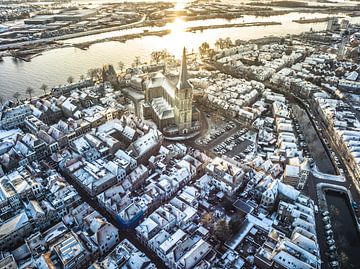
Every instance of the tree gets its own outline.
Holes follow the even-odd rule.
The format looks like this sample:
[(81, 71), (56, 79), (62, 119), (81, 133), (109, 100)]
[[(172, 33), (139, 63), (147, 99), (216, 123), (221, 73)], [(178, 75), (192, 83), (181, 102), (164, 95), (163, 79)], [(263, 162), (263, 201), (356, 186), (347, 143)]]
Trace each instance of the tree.
[(230, 228), (229, 227), (225, 219), (221, 219), (215, 224), (214, 231), (215, 236), (222, 242), (224, 242), (228, 239), (231, 234)]
[(121, 61), (118, 62), (118, 68), (120, 69), (121, 73), (125, 67), (125, 64)]
[(81, 81), (85, 80), (85, 76), (82, 74), (83, 75), (79, 75), (81, 76), (79, 77)]
[(4, 98), (3, 96), (0, 96), (0, 103), (3, 104), (5, 99)]
[(89, 69), (87, 73), (89, 77), (93, 80), (97, 80), (101, 81), (102, 79), (102, 69), (100, 68), (92, 68), (94, 69)]
[(213, 218), (213, 217), (211, 213), (206, 213), (202, 216), (201, 220), (201, 222), (205, 227), (209, 227)]
[(34, 89), (30, 87), (29, 86), (26, 90), (26, 92), (29, 96), (31, 100), (32, 98), (32, 94), (34, 93)]
[(224, 44), (225, 48), (229, 48), (233, 46), (233, 45), (232, 41), (230, 37), (228, 37), (224, 40)]
[(157, 64), (163, 59), (163, 52), (161, 51), (153, 51), (151, 54), (151, 60)]
[(220, 38), (216, 40), (215, 45), (218, 49), (223, 49), (224, 47), (224, 40), (221, 38)]
[(214, 56), (215, 58), (216, 53), (214, 49), (209, 49), (208, 52), (208, 56), (210, 60), (213, 60)]
[(139, 67), (137, 66), (141, 65), (141, 61), (140, 56), (135, 56), (133, 64), (134, 67)]
[(67, 81), (70, 85), (71, 84), (74, 82), (74, 78), (71, 76), (70, 75), (67, 79)]
[(175, 56), (171, 54), (165, 49), (164, 50), (158, 51), (153, 51), (151, 54), (151, 61), (156, 63), (157, 64), (161, 62), (163, 62), (169, 64), (169, 65), (174, 63), (175, 59)]
[(18, 103), (19, 101), (19, 97), (22, 95), (18, 92), (15, 92), (13, 95), (13, 99), (14, 97), (17, 101)]
[(210, 48), (209, 44), (206, 42), (204, 42), (204, 44), (203, 42), (199, 48), (199, 52), (202, 57), (207, 56), (208, 54), (208, 52)]
[(220, 38), (216, 40), (215, 45), (218, 49), (224, 49), (232, 47), (233, 45), (232, 41), (230, 37), (228, 37), (225, 39)]
[(239, 229), (241, 224), (244, 220), (243, 215), (240, 213), (235, 213), (231, 218), (229, 222), (229, 227), (231, 230), (233, 234), (237, 233)]
[(45, 96), (47, 93), (48, 86), (46, 84), (42, 84), (40, 88), (44, 93)]
[(339, 255), (339, 259), (342, 264), (347, 264), (349, 262), (349, 258), (346, 254), (345, 252), (341, 251)]
[(174, 55), (173, 55), (169, 53), (165, 59), (164, 60), (165, 64), (169, 66), (173, 67), (177, 66), (177, 62)]

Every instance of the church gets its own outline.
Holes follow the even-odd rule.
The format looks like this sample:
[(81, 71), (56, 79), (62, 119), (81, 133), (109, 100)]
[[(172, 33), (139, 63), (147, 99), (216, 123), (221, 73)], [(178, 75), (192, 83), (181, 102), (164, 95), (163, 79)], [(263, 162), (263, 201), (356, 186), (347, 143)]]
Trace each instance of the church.
[(163, 74), (159, 72), (147, 81), (145, 89), (145, 101), (143, 105), (143, 112), (144, 118), (153, 120), (161, 131), (166, 135), (183, 135), (191, 133), (198, 130), (200, 128), (199, 117), (199, 111), (192, 105), (193, 97), (193, 88), (191, 84), (188, 80), (187, 69), (186, 52), (184, 47), (182, 58), (180, 74), (176, 85)]

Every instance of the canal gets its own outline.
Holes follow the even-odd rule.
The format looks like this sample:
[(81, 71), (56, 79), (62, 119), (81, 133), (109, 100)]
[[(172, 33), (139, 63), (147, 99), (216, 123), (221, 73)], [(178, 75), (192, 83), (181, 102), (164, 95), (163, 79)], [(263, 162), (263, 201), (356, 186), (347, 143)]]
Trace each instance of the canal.
[(308, 146), (309, 152), (313, 158), (317, 166), (321, 172), (329, 174), (336, 174), (334, 166), (316, 131), (314, 127), (305, 110), (301, 108), (296, 104), (291, 105), (293, 109), (293, 113), (297, 120), (299, 124), (301, 132), (304, 134), (304, 139)]
[(351, 206), (348, 201), (346, 196), (337, 192), (329, 190), (330, 191), (326, 191), (326, 199), (328, 207), (330, 214), (331, 224), (333, 228), (334, 234), (334, 238), (337, 249), (338, 257), (341, 268), (352, 269), (360, 268), (360, 259), (358, 256), (360, 253), (360, 236), (354, 221), (354, 217), (351, 210)]

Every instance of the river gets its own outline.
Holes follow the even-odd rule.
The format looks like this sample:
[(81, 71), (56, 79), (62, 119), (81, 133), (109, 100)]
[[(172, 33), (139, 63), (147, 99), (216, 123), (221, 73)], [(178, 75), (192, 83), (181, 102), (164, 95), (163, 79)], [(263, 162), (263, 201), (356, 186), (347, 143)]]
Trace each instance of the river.
[[(135, 56), (139, 56), (143, 62), (148, 62), (152, 51), (167, 49), (178, 58), (184, 45), (190, 51), (197, 50), (201, 43), (206, 42), (214, 44), (217, 39), (229, 37), (233, 40), (239, 39), (246, 40), (272, 35), (281, 36), (288, 34), (298, 34), (305, 31), (314, 30), (324, 30), (327, 23), (298, 24), (291, 21), (294, 19), (322, 17), (329, 15), (293, 12), (285, 15), (268, 17), (245, 16), (234, 20), (215, 19), (211, 20), (185, 22), (180, 20), (170, 23), (163, 27), (154, 27), (148, 29), (171, 29), (171, 33), (163, 37), (151, 36), (130, 40), (124, 43), (110, 41), (92, 45), (88, 50), (83, 50), (72, 47), (66, 47), (47, 51), (37, 57), (33, 58), (31, 62), (16, 61), (6, 56), (0, 64), (0, 94), (6, 98), (11, 98), (14, 92), (19, 92), (25, 98), (25, 90), (29, 85), (35, 89), (35, 95), (42, 94), (40, 87), (42, 83), (52, 86), (58, 85), (66, 82), (67, 77), (72, 76), (76, 79), (81, 75), (86, 73), (90, 68), (99, 67), (107, 63), (116, 65), (120, 61), (124, 62), (126, 66), (130, 66)], [(253, 22), (256, 21), (279, 21), (283, 25), (214, 29), (194, 32), (184, 32), (185, 28), (193, 26), (246, 22)], [(132, 29), (112, 32), (66, 40), (64, 42), (70, 44), (100, 39), (105, 37), (118, 36), (144, 30), (142, 27), (140, 30)], [(350, 18), (352, 22), (360, 22), (360, 18)]]

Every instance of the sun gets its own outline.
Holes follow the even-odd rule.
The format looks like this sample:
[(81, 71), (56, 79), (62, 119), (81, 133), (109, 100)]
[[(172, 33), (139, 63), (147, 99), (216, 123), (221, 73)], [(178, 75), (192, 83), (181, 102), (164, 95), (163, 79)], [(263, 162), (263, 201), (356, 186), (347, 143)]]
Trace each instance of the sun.
[(182, 19), (178, 18), (176, 18), (173, 23), (172, 23), (169, 25), (171, 32), (172, 35), (180, 35), (185, 32), (186, 26), (185, 28), (185, 23)]
[(182, 50), (182, 49), (189, 41), (189, 33), (186, 32), (186, 22), (184, 21), (180, 18), (176, 18), (173, 23), (169, 24), (169, 28), (171, 31), (170, 35), (168, 37), (171, 41), (172, 42), (167, 45), (168, 50), (171, 52), (176, 56), (181, 56), (180, 54)]

